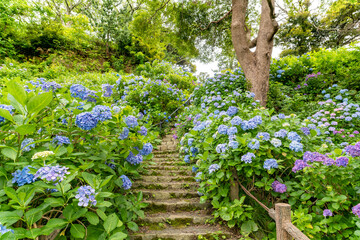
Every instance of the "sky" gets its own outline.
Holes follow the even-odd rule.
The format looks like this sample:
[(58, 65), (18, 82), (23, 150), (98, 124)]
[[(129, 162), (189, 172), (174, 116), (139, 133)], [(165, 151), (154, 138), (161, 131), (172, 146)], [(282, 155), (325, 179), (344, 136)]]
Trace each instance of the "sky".
[[(196, 72), (197, 75), (201, 73), (202, 72), (208, 73), (211, 76), (213, 76), (215, 71), (218, 70), (217, 62), (215, 61), (208, 63), (203, 63), (203, 62), (197, 60), (195, 63), (197, 71)], [(281, 47), (277, 47), (279, 46), (273, 48), (272, 57), (275, 58), (279, 57), (279, 56), (282, 51)]]

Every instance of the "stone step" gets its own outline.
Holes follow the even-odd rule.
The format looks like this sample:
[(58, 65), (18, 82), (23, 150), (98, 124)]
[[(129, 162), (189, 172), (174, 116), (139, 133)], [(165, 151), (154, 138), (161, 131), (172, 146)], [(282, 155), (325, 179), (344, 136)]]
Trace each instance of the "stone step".
[(195, 181), (194, 177), (190, 176), (143, 176), (141, 179), (141, 181), (154, 183), (161, 182), (195, 182)]
[[(130, 240), (192, 240), (205, 239), (209, 240), (222, 239), (226, 239), (228, 240), (236, 238), (232, 238), (233, 234), (228, 230), (219, 226), (202, 225), (198, 226), (190, 226), (183, 228), (175, 228), (171, 227), (161, 230), (149, 230), (145, 233), (136, 233), (130, 236)], [(146, 227), (142, 228), (146, 230)]]
[(154, 199), (158, 200), (163, 199), (185, 198), (194, 198), (199, 197), (197, 191), (183, 190), (174, 190), (176, 189), (170, 190), (155, 190), (141, 189), (137, 189), (139, 190), (135, 190), (136, 193), (141, 191), (143, 194), (144, 199)]
[(159, 223), (164, 223), (168, 226), (174, 227), (177, 228), (181, 228), (191, 224), (193, 225), (206, 224), (209, 219), (210, 221), (213, 217), (209, 214), (209, 212), (205, 210), (197, 210), (199, 211), (185, 212), (160, 213), (146, 215), (146, 217), (138, 222), (139, 226), (143, 224), (148, 226), (151, 225), (155, 225), (159, 226)]
[(170, 165), (166, 166), (150, 165), (151, 166), (146, 166), (145, 169), (152, 170), (162, 170), (166, 171), (171, 170), (176, 170), (191, 171), (190, 168), (191, 167), (179, 166), (172, 166)]
[(132, 188), (135, 189), (155, 189), (159, 190), (164, 189), (173, 190), (175, 189), (180, 190), (184, 189), (191, 190), (197, 190), (199, 187), (198, 183), (194, 182), (161, 182), (155, 183), (157, 182), (153, 182), (135, 181)]
[(154, 161), (148, 162), (148, 165), (151, 166), (187, 166), (190, 164), (183, 162), (185, 161), (167, 161), (163, 160), (165, 161)]
[(142, 175), (153, 176), (180, 176), (178, 175), (185, 176), (193, 176), (189, 170), (170, 170), (166, 171), (158, 170), (154, 169), (154, 170), (147, 171)]
[(199, 198), (192, 198), (188, 199), (172, 199), (150, 200), (144, 200), (143, 202), (148, 204), (148, 206), (143, 210), (147, 213), (157, 213), (161, 212), (180, 211), (189, 211), (202, 210), (206, 210), (211, 208), (211, 204), (210, 202), (200, 203)]
[(177, 150), (175, 149), (171, 150), (165, 150), (167, 151), (157, 150), (153, 151), (153, 154), (156, 155), (160, 155), (175, 154), (179, 154)]

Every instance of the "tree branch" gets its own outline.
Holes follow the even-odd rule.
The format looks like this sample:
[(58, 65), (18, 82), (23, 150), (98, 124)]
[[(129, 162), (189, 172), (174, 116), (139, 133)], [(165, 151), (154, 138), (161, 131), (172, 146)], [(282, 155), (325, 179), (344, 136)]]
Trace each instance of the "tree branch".
[(254, 39), (250, 41), (249, 46), (250, 49), (256, 47), (257, 43), (257, 37), (255, 38)]
[(219, 19), (215, 21), (210, 22), (205, 28), (201, 28), (200, 26), (200, 30), (202, 31), (206, 30), (213, 24), (217, 24), (219, 23), (227, 17), (229, 16), (232, 11), (232, 9), (230, 9), (224, 16)]
[(167, 2), (166, 2), (156, 10), (155, 9), (155, 13), (149, 18), (148, 22), (149, 22), (155, 17), (157, 13), (167, 5), (170, 1), (171, 0), (167, 0)]

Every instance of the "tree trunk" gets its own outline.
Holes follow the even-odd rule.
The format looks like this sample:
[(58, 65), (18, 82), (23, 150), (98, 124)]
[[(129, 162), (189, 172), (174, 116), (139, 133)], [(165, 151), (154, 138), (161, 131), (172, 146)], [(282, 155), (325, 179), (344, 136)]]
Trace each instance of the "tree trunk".
[[(246, 24), (246, 15), (248, 4), (248, 0), (232, 0), (232, 24), (231, 28), (232, 34), (232, 40), (236, 55), (239, 62), (249, 83), (251, 84), (251, 91), (255, 93), (255, 99), (260, 100), (261, 105), (265, 106), (269, 89), (269, 74), (273, 44), (273, 37), (278, 29), (278, 24), (275, 19), (274, 10), (274, 0), (262, 0), (261, 16), (258, 36), (252, 40), (250, 38), (251, 33), (249, 28)], [(250, 49), (254, 47), (257, 47), (253, 53)]]

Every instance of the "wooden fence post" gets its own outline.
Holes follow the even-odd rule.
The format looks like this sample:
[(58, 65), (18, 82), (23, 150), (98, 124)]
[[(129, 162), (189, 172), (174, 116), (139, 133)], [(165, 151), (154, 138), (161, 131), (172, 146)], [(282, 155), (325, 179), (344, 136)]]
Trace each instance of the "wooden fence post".
[(277, 237), (276, 239), (279, 240), (292, 240), (292, 238), (291, 236), (285, 229), (286, 224), (291, 223), (291, 207), (289, 204), (283, 203), (276, 203), (275, 206), (276, 229)]
[(237, 169), (233, 168), (230, 170), (232, 171), (232, 175), (230, 179), (230, 197), (231, 201), (234, 201), (235, 199), (239, 199), (239, 185), (236, 179), (238, 179), (236, 170)]

